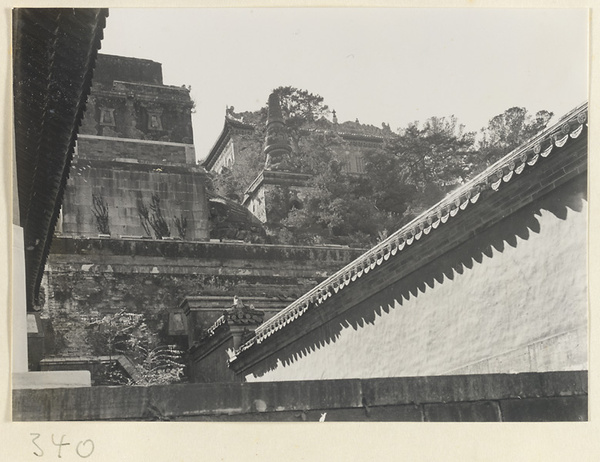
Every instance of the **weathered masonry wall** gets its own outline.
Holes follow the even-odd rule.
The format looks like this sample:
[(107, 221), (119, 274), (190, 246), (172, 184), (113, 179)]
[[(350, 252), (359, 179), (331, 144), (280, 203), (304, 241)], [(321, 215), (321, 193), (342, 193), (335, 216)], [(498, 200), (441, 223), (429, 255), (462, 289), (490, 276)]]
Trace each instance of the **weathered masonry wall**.
[(551, 373), (502, 374), (432, 377), (413, 377), (397, 378), (255, 383), (242, 383), (187, 384), (145, 387), (102, 387), (13, 391), (13, 419), (17, 421), (57, 420), (144, 420), (199, 421), (268, 421), (317, 422), (324, 412), (326, 421), (482, 421), (505, 422), (526, 421), (587, 421), (587, 372), (555, 372)]
[(191, 113), (194, 104), (190, 97), (190, 90), (185, 87), (163, 85), (161, 64), (147, 60), (99, 54), (94, 75), (94, 82), (88, 102), (80, 133), (86, 135), (184, 143), (193, 144)]
[[(71, 238), (59, 237), (54, 239), (43, 283), (43, 316), (51, 318), (58, 344), (58, 354), (80, 356), (90, 352), (84, 341), (86, 324), (92, 317), (125, 309), (137, 313), (145, 313), (151, 328), (156, 332), (166, 332), (168, 313), (180, 310), (179, 306), (184, 297), (196, 295), (258, 296), (276, 298), (296, 297), (359, 255), (361, 250), (338, 248), (278, 246), (268, 245), (127, 239)], [(223, 308), (231, 307), (231, 300)]]
[(227, 367), (228, 356), (226, 351), (231, 350), (235, 348), (233, 336), (229, 335), (215, 336), (208, 342), (204, 343), (199, 351), (191, 353), (190, 381), (197, 383), (242, 382), (243, 378)]
[(206, 177), (202, 172), (189, 167), (131, 164), (124, 162), (109, 162), (80, 160), (75, 165), (65, 193), (62, 212), (62, 235), (96, 237), (99, 233), (96, 216), (93, 210), (93, 195), (100, 197), (106, 204), (111, 235), (117, 237), (122, 235), (135, 236), (149, 236), (142, 225), (138, 205), (140, 200), (149, 207), (154, 193), (159, 197), (162, 214), (170, 228), (171, 236), (178, 237), (178, 230), (173, 219), (184, 217), (187, 221), (185, 240), (205, 240), (209, 239), (208, 206), (205, 190)]
[(161, 63), (155, 62), (147, 59), (133, 58), (103, 54), (98, 54), (96, 66), (94, 73), (94, 82), (98, 84), (107, 85), (112, 85), (114, 80), (120, 81), (135, 82), (160, 85), (163, 85), (162, 68)]
[[(266, 381), (416, 376), (451, 374), (494, 373), (587, 369), (587, 221), (586, 178), (584, 173), (512, 214), (421, 268), (380, 289), (378, 293), (358, 304), (362, 292), (376, 287), (386, 274), (398, 274), (411, 267), (411, 259), (426, 259), (429, 252), (437, 251), (474, 225), (482, 212), (470, 214), (469, 209), (444, 231), (439, 230), (427, 237), (429, 243), (407, 251), (403, 261), (368, 275), (330, 299), (311, 315), (304, 315), (303, 326), (292, 324), (253, 348), (263, 359), (243, 372), (248, 380)], [(499, 193), (496, 204), (488, 203), (489, 210), (494, 211), (500, 202), (505, 204), (512, 191), (506, 186), (507, 197)], [(323, 324), (318, 319), (332, 310), (339, 316)], [(299, 338), (286, 346), (286, 339)]]
[(80, 135), (77, 144), (78, 154), (86, 159), (99, 160), (125, 161), (158, 165), (165, 164), (196, 164), (193, 144), (189, 144), (155, 141), (135, 140), (96, 136)]

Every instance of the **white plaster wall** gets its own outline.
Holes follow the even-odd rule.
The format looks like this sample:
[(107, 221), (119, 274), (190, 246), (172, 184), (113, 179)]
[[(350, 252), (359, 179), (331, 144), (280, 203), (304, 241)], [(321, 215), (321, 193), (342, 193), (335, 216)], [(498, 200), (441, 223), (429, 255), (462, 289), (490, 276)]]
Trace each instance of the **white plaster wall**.
[(567, 219), (563, 221), (544, 209), (539, 217), (540, 234), (530, 232), (527, 240), (517, 238), (516, 248), (506, 244), (502, 253), (493, 248), (492, 258), (484, 256), (481, 263), (474, 262), (472, 269), (465, 268), (462, 274), (456, 274), (415, 297), (400, 302), (390, 300), (394, 308), (376, 317), (375, 322), (356, 329), (351, 326), (344, 327), (337, 339), (318, 347), (307, 356), (298, 356), (285, 366), (279, 360), (278, 367), (260, 377), (246, 376), (249, 381), (269, 381), (311, 379), (328, 379), (482, 373), (501, 373), (587, 369), (587, 296), (586, 245), (587, 211), (585, 207), (579, 212), (568, 209)]
[(231, 170), (231, 166), (235, 163), (235, 158), (233, 141), (229, 140), (221, 155), (219, 157), (211, 170), (221, 173), (224, 166)]
[(255, 196), (250, 202), (247, 209), (263, 223), (267, 221), (265, 202), (265, 187), (261, 186), (259, 190), (257, 191)]

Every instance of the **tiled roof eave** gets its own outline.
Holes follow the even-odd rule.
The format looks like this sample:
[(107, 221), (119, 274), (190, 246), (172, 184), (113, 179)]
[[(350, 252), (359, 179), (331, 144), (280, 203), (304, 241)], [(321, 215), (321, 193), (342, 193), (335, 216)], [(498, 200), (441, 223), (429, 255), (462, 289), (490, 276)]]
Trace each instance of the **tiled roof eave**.
[(464, 185), (430, 208), (380, 243), (315, 287), (257, 328), (254, 337), (242, 345), (230, 360), (230, 364), (236, 361), (237, 357), (299, 318), (308, 310), (318, 306), (339, 291), (392, 257), (417, 241), (423, 236), (435, 231), (440, 225), (446, 222), (460, 211), (477, 202), (482, 192), (498, 190), (503, 183), (507, 183), (516, 175), (520, 175), (526, 167), (532, 168), (542, 159), (548, 156), (555, 147), (561, 148), (571, 139), (579, 137), (587, 123), (587, 110), (588, 106), (586, 102), (569, 112), (551, 127), (545, 130), (508, 154)]
[(226, 119), (222, 130), (217, 140), (213, 146), (210, 150), (205, 160), (203, 161), (202, 166), (206, 168), (207, 171), (210, 171), (218, 159), (227, 143), (231, 138), (231, 134), (230, 127)]
[[(108, 13), (107, 9), (24, 9), (15, 9), (15, 17), (18, 22), (15, 38), (15, 144), (21, 224), (24, 228), (26, 247), (27, 304), (30, 309), (41, 280), (68, 175), (76, 137), (85, 107), (86, 98), (90, 91), (93, 68)], [(53, 53), (48, 55), (47, 48), (53, 46)]]
[(248, 187), (244, 193), (244, 206), (246, 202), (246, 199), (252, 196), (262, 183), (264, 179), (264, 170), (261, 170), (257, 176)]
[(94, 69), (98, 51), (101, 47), (101, 43), (108, 13), (108, 9), (102, 9), (98, 11), (96, 24), (94, 25), (87, 63), (87, 69), (80, 88), (79, 101), (77, 107), (76, 114), (72, 122), (72, 129), (68, 145), (67, 154), (55, 201), (53, 212), (50, 219), (48, 235), (45, 241), (40, 263), (33, 290), (34, 294), (38, 293), (43, 276), (43, 270), (47, 261), (54, 232), (59, 217), (65, 190), (69, 175), (74, 153), (75, 145), (86, 107), (87, 98), (91, 90)]
[[(209, 152), (203, 164), (209, 170), (214, 165), (224, 149), (225, 144), (229, 139), (231, 135), (231, 129), (251, 130), (255, 130), (257, 125), (243, 122), (232, 118), (226, 115), (224, 126), (217, 140)], [(325, 130), (316, 128), (305, 128), (300, 131), (305, 134), (314, 133), (324, 133), (328, 131), (334, 132), (345, 140), (349, 141), (353, 140), (369, 142), (381, 144), (393, 137), (393, 134), (387, 137), (383, 136), (350, 132), (344, 131), (337, 131), (333, 128)]]

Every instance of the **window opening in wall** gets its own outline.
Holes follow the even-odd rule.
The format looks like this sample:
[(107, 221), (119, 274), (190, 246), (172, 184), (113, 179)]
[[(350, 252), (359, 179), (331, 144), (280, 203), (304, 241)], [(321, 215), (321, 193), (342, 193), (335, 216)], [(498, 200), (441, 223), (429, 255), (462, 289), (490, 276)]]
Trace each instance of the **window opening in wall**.
[(160, 114), (156, 113), (149, 113), (148, 122), (148, 128), (154, 130), (162, 130), (162, 125), (161, 121)]
[(115, 126), (114, 109), (106, 108), (101, 108), (100, 119), (100, 125), (111, 126)]

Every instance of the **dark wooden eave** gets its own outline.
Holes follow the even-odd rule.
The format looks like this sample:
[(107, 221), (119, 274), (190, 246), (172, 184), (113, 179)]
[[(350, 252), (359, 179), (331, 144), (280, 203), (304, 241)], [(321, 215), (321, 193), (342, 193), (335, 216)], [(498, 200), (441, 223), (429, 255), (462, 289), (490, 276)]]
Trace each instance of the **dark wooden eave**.
[(19, 224), (24, 228), (27, 302), (28, 310), (32, 309), (38, 292), (68, 177), (78, 131), (91, 85), (94, 65), (108, 14), (108, 9), (40, 8), (18, 8), (13, 10), (13, 66), (14, 122), (17, 189), (19, 204)]

